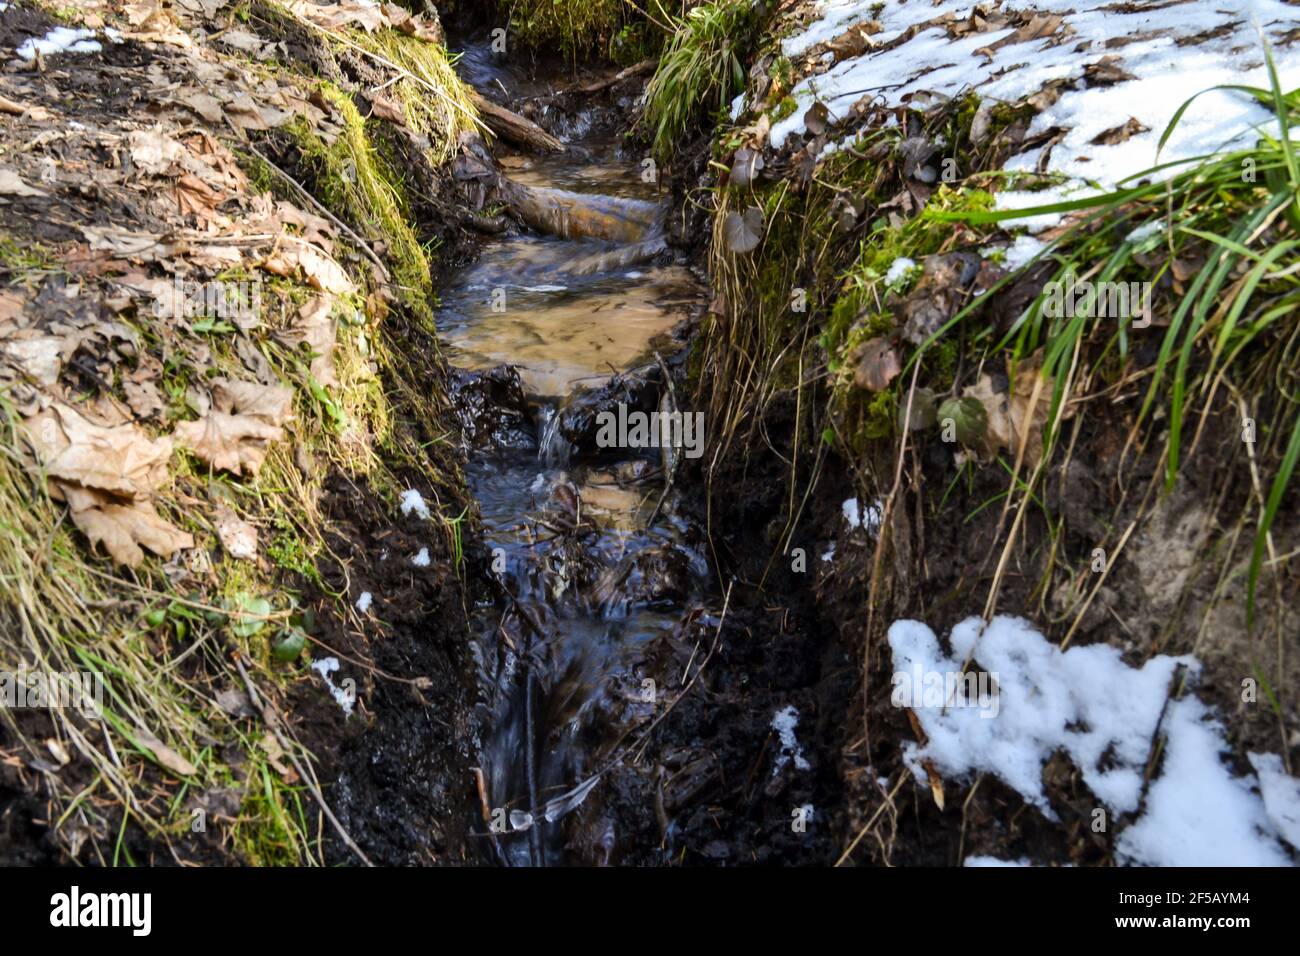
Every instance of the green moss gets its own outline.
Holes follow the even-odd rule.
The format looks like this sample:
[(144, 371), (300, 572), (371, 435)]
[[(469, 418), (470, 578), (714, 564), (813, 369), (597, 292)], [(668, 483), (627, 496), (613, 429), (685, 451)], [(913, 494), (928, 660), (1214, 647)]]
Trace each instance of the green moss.
[(352, 223), (359, 232), (386, 243), (391, 269), (402, 303), (431, 324), (431, 268), (428, 253), (416, 235), (409, 219), (409, 204), (400, 179), (374, 145), (365, 123), (351, 98), (330, 83), (322, 83), (322, 90), (344, 120), (344, 131), (333, 144), (327, 144), (304, 118), (293, 121), (288, 128), (305, 160), (313, 169), (316, 193), (328, 208)]
[(787, 95), (779, 101), (773, 109), (771, 115), (771, 121), (775, 124), (787, 118), (795, 113), (798, 107), (797, 101), (793, 97)]
[(282, 514), (277, 514), (274, 520), (275, 533), (267, 549), (268, 557), (281, 568), (298, 573), (324, 589), (323, 583), (317, 570), (315, 549), (311, 548), (303, 539), (300, 533), (289, 518)]
[(623, 26), (628, 10), (625, 0), (513, 0), (508, 6), (512, 33), (522, 43), (532, 48), (559, 49), (567, 58), (576, 59), (579, 55), (609, 48)]
[(409, 74), (392, 84), (389, 95), (401, 103), (407, 123), (412, 130), (430, 138), (429, 160), (437, 166), (452, 157), (459, 145), (460, 133), (477, 129), (477, 114), (472, 103), (472, 91), (458, 77), (444, 47), (386, 28), (372, 33), (354, 31), (351, 38), (359, 46), (399, 66)]

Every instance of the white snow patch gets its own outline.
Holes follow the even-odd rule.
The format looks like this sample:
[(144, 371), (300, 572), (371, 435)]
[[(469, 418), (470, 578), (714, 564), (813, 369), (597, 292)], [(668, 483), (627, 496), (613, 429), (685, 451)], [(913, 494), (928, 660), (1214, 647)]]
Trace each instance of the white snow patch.
[[(1287, 49), (1281, 41), (1295, 23), (1295, 8), (1277, 0), (1240, 0), (1231, 4), (1188, 3), (1119, 7), (1110, 0), (1005, 0), (1002, 13), (1061, 14), (1064, 23), (1054, 36), (990, 47), (1014, 34), (1006, 28), (949, 39), (941, 18), (967, 19), (975, 5), (961, 0), (886, 4), (877, 16), (882, 28), (867, 51), (799, 81), (791, 92), (799, 108), (771, 127), (770, 142), (779, 149), (791, 134), (805, 134), (804, 114), (815, 100), (824, 103), (833, 119), (843, 119), (857, 99), (876, 96), (886, 109), (921, 101), (924, 93), (947, 99), (972, 91), (988, 102), (1016, 102), (1057, 79), (1076, 80), (1030, 122), (1029, 137), (1056, 127), (1067, 132), (1054, 146), (1045, 171), (1069, 176), (1072, 182), (1038, 193), (999, 193), (999, 208), (1017, 208), (1084, 196), (1116, 185), (1128, 177), (1157, 164), (1250, 145), (1261, 130), (1276, 135), (1277, 125), (1270, 110), (1244, 92), (1220, 88), (1204, 94), (1189, 108), (1157, 158), (1158, 140), (1178, 108), (1193, 94), (1226, 83), (1270, 87), (1256, 20), (1277, 50)], [(826, 0), (818, 6), (818, 16), (802, 31), (782, 41), (783, 53), (794, 59), (871, 17), (872, 3), (865, 0)], [(1115, 56), (1115, 65), (1135, 79), (1091, 87), (1083, 79), (1084, 69), (1105, 57)], [(1111, 146), (1092, 143), (1098, 135), (1127, 123), (1131, 117), (1147, 129)], [(1278, 56), (1279, 80), (1284, 91), (1300, 86), (1300, 57)], [(1032, 170), (1030, 151), (1007, 160), (1007, 170)], [(1051, 215), (1029, 225), (1036, 231), (1060, 221)], [(1107, 40), (1124, 38), (1123, 46), (1107, 46)], [(897, 42), (912, 27), (916, 30), (905, 42)], [(1177, 166), (1158, 175), (1174, 175)]]
[(95, 38), (95, 33), (90, 30), (59, 26), (53, 28), (42, 38), (30, 38), (17, 48), (16, 53), (19, 58), (28, 61), (34, 60), (38, 53), (45, 57), (64, 52), (97, 52), (103, 48)]
[(835, 542), (831, 542), (828, 549), (821, 556), (821, 560), (824, 562), (832, 562), (834, 558), (836, 547)]
[(430, 556), (427, 547), (422, 547), (418, 553), (411, 559), (411, 563), (417, 567), (428, 567), (430, 564)]
[(1028, 859), (1023, 858), (1015, 860), (1003, 860), (989, 856), (967, 856), (963, 862), (964, 867), (1012, 868), (1029, 867), (1033, 865)]
[(373, 600), (373, 596), (371, 592), (365, 591), (357, 599), (355, 606), (359, 613), (366, 614), (372, 605)]
[(430, 511), (420, 492), (415, 489), (408, 489), (401, 494), (401, 514), (407, 515), (413, 512), (422, 519), (429, 519)]
[(844, 500), (842, 504), (842, 514), (851, 529), (864, 529), (870, 534), (875, 534), (879, 529), (883, 514), (880, 500), (863, 510), (857, 497)]
[(978, 773), (994, 773), (1050, 819), (1056, 819), (1042, 788), (1042, 766), (1057, 751), (1068, 754), (1093, 793), (1115, 814), (1133, 812), (1141, 801), (1143, 775), (1157, 725), (1168, 738), (1160, 776), (1148, 787), (1143, 816), (1120, 834), (1117, 845), (1123, 862), (1156, 865), (1286, 865), (1287, 857), (1275, 840), (1276, 831), (1249, 779), (1233, 777), (1221, 760), (1224, 730), (1192, 695), (1165, 705), (1172, 677), (1180, 664), (1196, 675), (1201, 667), (1194, 657), (1155, 656), (1138, 669), (1125, 664), (1118, 650), (1102, 643), (1059, 650), (1022, 619), (999, 615), (986, 626), (975, 616), (955, 626), (949, 638), (951, 654), (945, 653), (933, 631), (921, 622), (895, 621), (888, 633), (896, 673), (960, 673), (968, 658), (995, 677), (1000, 705), (992, 719), (980, 708), (931, 706), (913, 708), (930, 743), (905, 747), (905, 759), (919, 781), (926, 780), (922, 761), (927, 759), (944, 776), (963, 778)]
[(1016, 237), (1011, 246), (1005, 250), (1004, 265), (1011, 270), (1019, 269), (1040, 254), (1046, 248), (1046, 244), (1032, 236), (1026, 235), (1021, 235)]
[(354, 694), (349, 690), (336, 686), (333, 682), (330, 675), (340, 669), (340, 663), (336, 657), (331, 656), (313, 662), (311, 669), (319, 673), (336, 701), (347, 716), (351, 716), (353, 712), (354, 700)]
[(1262, 801), (1252, 790), (1253, 780), (1231, 776), (1223, 763), (1224, 727), (1212, 718), (1209, 709), (1192, 695), (1170, 704), (1162, 730), (1168, 735), (1160, 777), (1149, 786), (1144, 815), (1118, 835), (1117, 850), (1122, 862), (1160, 866), (1285, 866), (1290, 862), (1276, 842), (1261, 835), (1273, 831)]
[(792, 704), (773, 714), (771, 728), (777, 732), (781, 749), (773, 765), (773, 776), (777, 775), (792, 760), (797, 770), (810, 770), (810, 765), (804, 756), (795, 734), (795, 728), (798, 722), (798, 711)]
[(912, 271), (917, 268), (917, 264), (913, 259), (906, 257), (897, 257), (889, 268), (885, 277), (886, 284), (892, 286), (906, 279)]
[(1265, 811), (1277, 832), (1294, 848), (1300, 849), (1300, 780), (1286, 773), (1279, 755), (1273, 754), (1251, 754), (1247, 757), (1258, 775)]
[(1152, 237), (1164, 231), (1164, 221), (1156, 219), (1142, 224), (1135, 228), (1126, 237), (1126, 241), (1133, 244), (1139, 244)]

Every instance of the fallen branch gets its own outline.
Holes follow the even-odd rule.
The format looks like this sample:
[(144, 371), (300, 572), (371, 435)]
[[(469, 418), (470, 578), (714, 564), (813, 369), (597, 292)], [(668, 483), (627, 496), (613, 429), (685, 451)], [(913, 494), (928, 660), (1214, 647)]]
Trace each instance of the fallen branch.
[(599, 92), (609, 88), (631, 77), (648, 72), (654, 69), (658, 61), (654, 58), (649, 58), (626, 68), (611, 76), (582, 86), (571, 87), (569, 91), (589, 94)]
[(303, 199), (345, 233), (380, 270), (385, 281), (391, 281), (390, 274), (382, 261), (368, 243), (318, 201), (295, 179), (270, 160), (250, 143), (242, 144), (246, 148), (289, 184), (296, 194)]
[(476, 91), (472, 91), (471, 99), (489, 130), (500, 138), (534, 152), (541, 153), (566, 151), (563, 143), (534, 122), (487, 99)]

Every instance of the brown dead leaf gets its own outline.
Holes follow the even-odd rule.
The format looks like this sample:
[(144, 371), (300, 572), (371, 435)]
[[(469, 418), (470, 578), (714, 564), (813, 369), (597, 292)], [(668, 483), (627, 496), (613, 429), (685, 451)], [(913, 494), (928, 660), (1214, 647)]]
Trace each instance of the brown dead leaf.
[(149, 233), (139, 232), (112, 226), (80, 226), (81, 231), (85, 235), (91, 251), (104, 251), (122, 259), (133, 259), (143, 262), (150, 262), (168, 258), (175, 254), (176, 246), (172, 243), (166, 242), (159, 236)]
[(166, 745), (155, 735), (149, 730), (137, 727), (133, 733), (137, 741), (151, 751), (159, 764), (181, 776), (194, 776), (197, 772), (197, 768), (174, 750)]
[(0, 289), (0, 325), (17, 319), (22, 315), (25, 298), (20, 292), (8, 289)]
[(300, 274), (316, 289), (337, 294), (347, 294), (355, 291), (355, 286), (338, 263), (332, 258), (306, 242), (295, 237), (286, 235), (281, 237), (274, 251), (262, 264), (262, 268), (276, 275), (296, 278)]
[(1130, 117), (1126, 122), (1121, 125), (1108, 129), (1094, 137), (1089, 143), (1095, 145), (1114, 145), (1126, 141), (1135, 135), (1151, 130), (1134, 117)]
[(337, 387), (338, 383), (334, 362), (334, 352), (336, 341), (336, 329), (332, 314), (334, 298), (327, 294), (323, 294), (306, 303), (298, 312), (299, 321), (286, 337), (291, 343), (298, 344), (305, 343), (313, 354), (310, 365), (311, 375), (324, 387)]
[(220, 505), (215, 512), (216, 529), (223, 548), (232, 558), (246, 560), (256, 559), (258, 550), (258, 531), (253, 525), (239, 517), (235, 512), (225, 505)]
[(158, 515), (151, 501), (117, 497), (98, 490), (57, 482), (56, 486), (69, 505), (72, 521), (87, 538), (92, 548), (101, 543), (115, 562), (133, 568), (139, 567), (144, 557), (142, 546), (165, 559), (181, 549), (194, 547), (193, 538)]
[(283, 437), (282, 426), (290, 417), (293, 392), (287, 387), (224, 379), (212, 383), (211, 406), (202, 419), (178, 424), (174, 436), (213, 468), (253, 476), (257, 474), (269, 450), (270, 443)]
[(1087, 65), (1084, 69), (1084, 77), (1089, 86), (1100, 87), (1132, 80), (1136, 78), (1120, 66), (1120, 57), (1115, 54), (1107, 54), (1098, 61)]
[(126, 397), (127, 403), (139, 419), (151, 419), (159, 416), (166, 407), (155, 383), (147, 380), (142, 382), (126, 381), (123, 386)]
[(28, 185), (12, 167), (0, 166), (0, 195), (5, 195), (23, 197), (44, 197), (50, 195), (45, 191)]
[(214, 96), (198, 90), (184, 92), (176, 96), (175, 100), (193, 111), (206, 121), (214, 125), (223, 123), (225, 113), (222, 102)]
[(182, 144), (166, 132), (162, 126), (156, 126), (147, 130), (137, 130), (131, 133), (128, 139), (129, 151), (132, 162), (145, 173), (156, 176), (166, 175), (180, 162), (186, 151)]
[(53, 118), (53, 114), (48, 110), (39, 106), (28, 106), (0, 96), (0, 113), (23, 117), (38, 122), (44, 122)]
[(876, 337), (865, 342), (855, 350), (853, 361), (857, 362), (854, 374), (854, 381), (857, 386), (875, 392), (883, 391), (902, 371), (898, 353), (885, 337)]
[(193, 174), (187, 174), (178, 179), (175, 186), (175, 193), (179, 209), (183, 216), (192, 214), (203, 220), (220, 219), (214, 213), (216, 208), (225, 198)]
[(6, 366), (15, 367), (24, 376), (48, 387), (57, 382), (64, 360), (64, 339), (58, 336), (20, 333), (0, 341), (0, 380), (7, 378), (9, 370)]
[[(1021, 362), (1009, 391), (1006, 395), (995, 391), (989, 374), (981, 375), (976, 384), (963, 390), (964, 396), (978, 399), (985, 407), (988, 417), (985, 445), (980, 451), (985, 459), (991, 458), (999, 449), (1006, 448), (1012, 456), (1020, 457), (1023, 444), (1023, 465), (1030, 469), (1036, 468), (1043, 454), (1043, 430), (1050, 412), (1055, 381), (1041, 372), (1041, 353)], [(1070, 417), (1068, 408), (1062, 417)]]
[(406, 126), (406, 116), (402, 108), (393, 101), (379, 94), (372, 94), (370, 98), (373, 116), (387, 121), (399, 126)]
[(109, 426), (96, 425), (64, 403), (54, 403), (48, 409), (24, 422), (24, 432), (40, 464), (47, 475), (65, 482), (137, 499), (145, 499), (166, 483), (173, 442), (168, 437), (152, 438), (142, 429), (132, 423)]

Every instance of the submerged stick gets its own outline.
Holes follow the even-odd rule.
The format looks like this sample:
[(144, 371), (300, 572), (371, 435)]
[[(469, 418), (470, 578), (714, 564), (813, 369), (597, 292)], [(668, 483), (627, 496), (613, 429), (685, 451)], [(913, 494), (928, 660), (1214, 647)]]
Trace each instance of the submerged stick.
[(525, 672), (525, 728), (526, 744), (525, 763), (530, 805), (533, 814), (529, 830), (530, 852), (533, 866), (537, 867), (545, 864), (541, 837), (542, 817), (537, 815), (538, 799), (534, 717), (534, 694), (535, 676), (531, 662), (527, 662)]

